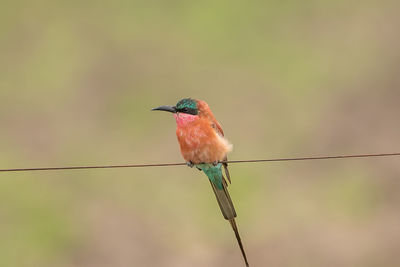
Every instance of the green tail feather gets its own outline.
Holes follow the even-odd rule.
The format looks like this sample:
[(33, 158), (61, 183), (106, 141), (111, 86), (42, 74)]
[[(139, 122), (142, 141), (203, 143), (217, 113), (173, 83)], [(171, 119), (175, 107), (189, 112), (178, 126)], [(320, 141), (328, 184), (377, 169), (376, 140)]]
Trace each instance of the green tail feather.
[(212, 164), (197, 164), (196, 166), (204, 172), (212, 183), (220, 190), (224, 189), (223, 188), (222, 181), (223, 178), (221, 168), (222, 164), (220, 163), (215, 166)]
[[(215, 166), (212, 164), (197, 164), (196, 167), (202, 170), (206, 174), (210, 181), (213, 190), (222, 213), (225, 219), (229, 220), (230, 223), (235, 233), (236, 238), (243, 256), (245, 262), (247, 267), (249, 266), (245, 252), (243, 246), (239, 233), (235, 220), (236, 212), (231, 199), (228, 192), (226, 183), (224, 180), (221, 169), (222, 165), (220, 162), (219, 164)], [(229, 174), (227, 171), (227, 177)]]
[(212, 164), (199, 164), (195, 166), (202, 170), (206, 174), (210, 181), (213, 190), (222, 213), (225, 219), (230, 220), (236, 217), (236, 212), (226, 186), (227, 186), (222, 174), (222, 170), (221, 169), (222, 165), (221, 163), (215, 166)]

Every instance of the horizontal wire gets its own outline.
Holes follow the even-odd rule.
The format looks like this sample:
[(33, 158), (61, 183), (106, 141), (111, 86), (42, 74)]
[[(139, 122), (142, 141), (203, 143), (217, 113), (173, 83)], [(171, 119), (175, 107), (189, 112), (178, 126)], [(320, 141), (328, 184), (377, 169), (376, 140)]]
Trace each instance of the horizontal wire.
[[(92, 169), (98, 169), (121, 168), (148, 167), (158, 167), (173, 166), (177, 166), (188, 165), (185, 163), (160, 163), (158, 164), (138, 164), (116, 165), (87, 166), (80, 166), (58, 167), (48, 167), (26, 168), (0, 169), (0, 172), (12, 172), (35, 171), (44, 171), (67, 170)], [(366, 154), (344, 155), (325, 156), (305, 157), (283, 158), (262, 159), (244, 160), (236, 160), (222, 161), (219, 163), (245, 163), (268, 162), (281, 162), (294, 161), (317, 160), (339, 159), (354, 158), (358, 158), (381, 157), (400, 156), (400, 151), (395, 153)]]

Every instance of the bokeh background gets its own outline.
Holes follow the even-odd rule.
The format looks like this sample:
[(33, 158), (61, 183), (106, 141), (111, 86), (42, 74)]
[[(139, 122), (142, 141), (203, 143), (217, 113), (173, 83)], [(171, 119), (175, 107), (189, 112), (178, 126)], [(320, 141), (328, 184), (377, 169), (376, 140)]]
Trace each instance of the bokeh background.
[[(206, 100), (223, 126), (227, 137), (235, 145), (229, 159), (248, 159), (399, 151), (400, 47), (398, 1), (88, 1), (5, 1), (0, 4), (0, 168), (49, 166), (177, 162), (182, 162), (175, 135), (175, 122), (170, 114), (150, 112), (150, 108), (164, 104), (175, 104), (180, 98), (191, 97)], [(181, 167), (16, 173), (1, 173), (0, 181), (0, 266), (120, 267), (136, 266), (244, 266), (230, 225), (222, 217), (208, 182), (201, 172)], [(400, 266), (400, 158), (374, 158), (341, 160), (231, 165), (232, 184), (230, 190), (237, 209), (240, 231), (252, 266), (387, 266)]]

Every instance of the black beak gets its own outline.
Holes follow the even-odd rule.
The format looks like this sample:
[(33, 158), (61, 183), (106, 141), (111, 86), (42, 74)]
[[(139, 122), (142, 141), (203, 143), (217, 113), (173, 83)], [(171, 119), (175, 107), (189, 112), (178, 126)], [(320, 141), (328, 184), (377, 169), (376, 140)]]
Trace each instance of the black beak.
[(160, 106), (152, 109), (152, 111), (158, 110), (163, 111), (172, 112), (170, 113), (175, 113), (177, 112), (176, 107), (172, 106), (162, 105), (164, 106)]

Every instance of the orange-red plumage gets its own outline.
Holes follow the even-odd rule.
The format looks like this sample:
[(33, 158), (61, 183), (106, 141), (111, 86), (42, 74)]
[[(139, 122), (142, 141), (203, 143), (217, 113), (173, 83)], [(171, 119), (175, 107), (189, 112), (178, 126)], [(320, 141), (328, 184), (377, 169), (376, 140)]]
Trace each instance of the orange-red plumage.
[(215, 118), (207, 104), (203, 101), (199, 100), (197, 103), (198, 111), (198, 116), (188, 114), (180, 113), (175, 114), (175, 118), (177, 122), (176, 134), (179, 142), (182, 155), (185, 160), (194, 164), (205, 163), (209, 163), (223, 160), (232, 147), (229, 143), (223, 136), (223, 130)]
[[(183, 158), (185, 159), (190, 167), (196, 166), (196, 168), (202, 171), (207, 175), (223, 215), (230, 223), (234, 232), (245, 262), (247, 267), (249, 266), (242, 242), (239, 233), (235, 220), (236, 212), (233, 204), (227, 189), (227, 184), (222, 173), (221, 166), (224, 166), (226, 177), (230, 183), (230, 178), (227, 166), (227, 153), (231, 150), (232, 146), (224, 137), (223, 129), (216, 120), (207, 103), (203, 101), (186, 98), (181, 100), (174, 106), (162, 106), (152, 109), (166, 111), (173, 113), (177, 123), (176, 133)], [(221, 165), (220, 161), (223, 161)]]

